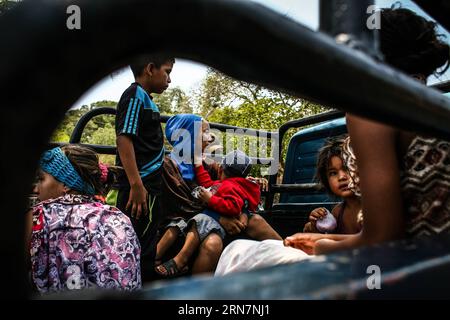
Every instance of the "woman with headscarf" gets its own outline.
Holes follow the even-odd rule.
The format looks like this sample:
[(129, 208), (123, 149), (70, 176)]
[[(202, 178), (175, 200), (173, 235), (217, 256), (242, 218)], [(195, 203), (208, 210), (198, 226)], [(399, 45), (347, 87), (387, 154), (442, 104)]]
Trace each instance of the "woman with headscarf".
[[(178, 230), (184, 230), (187, 221), (199, 213), (203, 212), (206, 208), (205, 204), (195, 198), (192, 192), (198, 185), (195, 178), (194, 159), (203, 159), (195, 156), (201, 154), (209, 144), (213, 142), (213, 137), (210, 132), (209, 123), (197, 115), (181, 114), (171, 117), (168, 121), (165, 129), (166, 137), (173, 147), (172, 152), (164, 159), (163, 170), (162, 204), (164, 217), (166, 221), (163, 225), (165, 230), (171, 227), (178, 227)], [(260, 215), (253, 214), (246, 224), (235, 218), (223, 216), (218, 217), (219, 222), (229, 235), (234, 235), (246, 230), (248, 236), (256, 239), (263, 235), (273, 239), (282, 239)], [(223, 248), (223, 241), (217, 233), (211, 233), (203, 240), (196, 257), (192, 263), (192, 273), (198, 273), (213, 272), (216, 266)], [(163, 236), (173, 238), (168, 241), (160, 241), (157, 248), (156, 264), (161, 261), (168, 248), (161, 244), (169, 243), (183, 234), (179, 232), (169, 233), (165, 232)], [(219, 177), (219, 164), (214, 162), (202, 162), (214, 181)]]
[(29, 246), (32, 282), (37, 291), (45, 293), (92, 288), (101, 289), (136, 290), (141, 288), (141, 272), (140, 263), (141, 247), (129, 218), (117, 208), (110, 206), (97, 199), (96, 195), (104, 195), (115, 178), (114, 172), (99, 162), (98, 156), (93, 150), (77, 145), (68, 145), (46, 151), (41, 158), (38, 179), (35, 191), (40, 202), (33, 206), (28, 219), (27, 242)]

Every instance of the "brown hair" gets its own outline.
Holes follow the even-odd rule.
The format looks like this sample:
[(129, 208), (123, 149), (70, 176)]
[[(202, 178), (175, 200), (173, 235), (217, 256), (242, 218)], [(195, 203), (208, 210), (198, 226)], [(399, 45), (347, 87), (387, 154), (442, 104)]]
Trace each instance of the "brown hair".
[[(433, 74), (438, 75), (444, 74), (449, 67), (450, 53), (450, 47), (441, 39), (445, 36), (437, 33), (437, 25), (434, 21), (429, 21), (408, 9), (400, 8), (382, 9), (381, 14), (380, 47), (381, 51), (385, 57), (385, 61), (392, 66), (405, 72), (410, 75), (422, 75), (428, 77)], [(436, 70), (443, 67), (439, 72)]]
[(90, 184), (94, 187), (96, 194), (105, 196), (111, 186), (115, 181), (117, 175), (122, 168), (108, 166), (108, 173), (106, 181), (102, 181), (102, 171), (99, 165), (99, 159), (97, 153), (93, 150), (87, 147), (75, 144), (72, 144), (61, 147), (61, 148), (79, 175), (85, 182)]
[(336, 156), (342, 159), (342, 148), (345, 136), (338, 136), (340, 137), (331, 138), (326, 141), (323, 147), (319, 150), (317, 160), (316, 169), (316, 173), (315, 178), (324, 190), (325, 189), (331, 196), (333, 193), (331, 190), (328, 179), (328, 170), (332, 156)]

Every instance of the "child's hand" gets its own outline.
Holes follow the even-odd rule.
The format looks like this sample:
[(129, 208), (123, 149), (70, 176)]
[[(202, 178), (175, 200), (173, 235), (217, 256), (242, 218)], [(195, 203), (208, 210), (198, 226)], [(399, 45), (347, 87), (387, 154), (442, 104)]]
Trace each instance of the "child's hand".
[(310, 255), (314, 254), (314, 250), (316, 245), (316, 242), (322, 239), (323, 239), (323, 235), (319, 234), (311, 233), (300, 233), (292, 235), (286, 238), (283, 242), (285, 246), (291, 247), (302, 250), (303, 251), (309, 255)]
[(327, 209), (325, 208), (316, 208), (310, 213), (309, 220), (311, 223), (315, 224), (315, 221), (324, 219), (327, 215)]
[(147, 215), (147, 207), (148, 193), (144, 186), (141, 184), (136, 186), (132, 186), (130, 190), (128, 202), (126, 206), (126, 211), (130, 210), (131, 217), (135, 217), (138, 221), (141, 215)]
[(243, 213), (242, 212), (239, 216), (239, 220), (242, 224), (244, 227), (244, 229), (246, 229), (248, 225), (248, 218), (247, 214)]
[(249, 176), (247, 179), (258, 184), (260, 187), (262, 192), (268, 192), (269, 190), (269, 183), (267, 179), (263, 178), (256, 178)]
[(219, 222), (221, 225), (229, 235), (235, 235), (241, 233), (246, 228), (238, 218), (234, 217), (232, 217), (220, 216)]
[(206, 204), (208, 204), (213, 194), (209, 191), (202, 187), (201, 189), (200, 187), (198, 199)]

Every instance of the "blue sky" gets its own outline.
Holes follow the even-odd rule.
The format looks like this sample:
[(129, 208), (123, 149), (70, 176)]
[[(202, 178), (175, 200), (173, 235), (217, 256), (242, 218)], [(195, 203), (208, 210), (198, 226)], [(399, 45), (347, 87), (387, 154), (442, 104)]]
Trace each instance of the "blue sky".
[[(104, 100), (109, 100), (118, 101), (122, 93), (134, 80), (133, 76), (130, 69), (127, 67), (114, 74), (114, 76), (109, 76), (100, 81), (81, 97), (71, 108), (78, 108), (84, 105), (88, 105), (94, 102)], [(319, 0), (244, 0), (257, 2), (267, 6), (274, 10), (287, 15), (293, 19), (315, 30), (318, 28), (319, 20)], [(206, 73), (206, 66), (186, 60), (177, 59), (171, 76), (172, 80), (171, 87), (179, 87), (188, 93), (200, 85)], [(403, 7), (409, 8), (422, 14), (424, 13), (411, 1), (401, 1)], [(377, 0), (378, 7), (390, 7), (397, 0)], [(449, 80), (450, 78), (449, 72), (440, 79), (440, 81)]]

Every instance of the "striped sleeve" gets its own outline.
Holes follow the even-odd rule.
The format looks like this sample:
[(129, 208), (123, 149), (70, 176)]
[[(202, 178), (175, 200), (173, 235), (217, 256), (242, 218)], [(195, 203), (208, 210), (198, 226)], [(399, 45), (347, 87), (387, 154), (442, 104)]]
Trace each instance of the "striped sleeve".
[(116, 118), (117, 118), (116, 128), (116, 132), (119, 134), (134, 135), (138, 136), (139, 120), (143, 103), (139, 98), (133, 97), (127, 101), (118, 109)]

